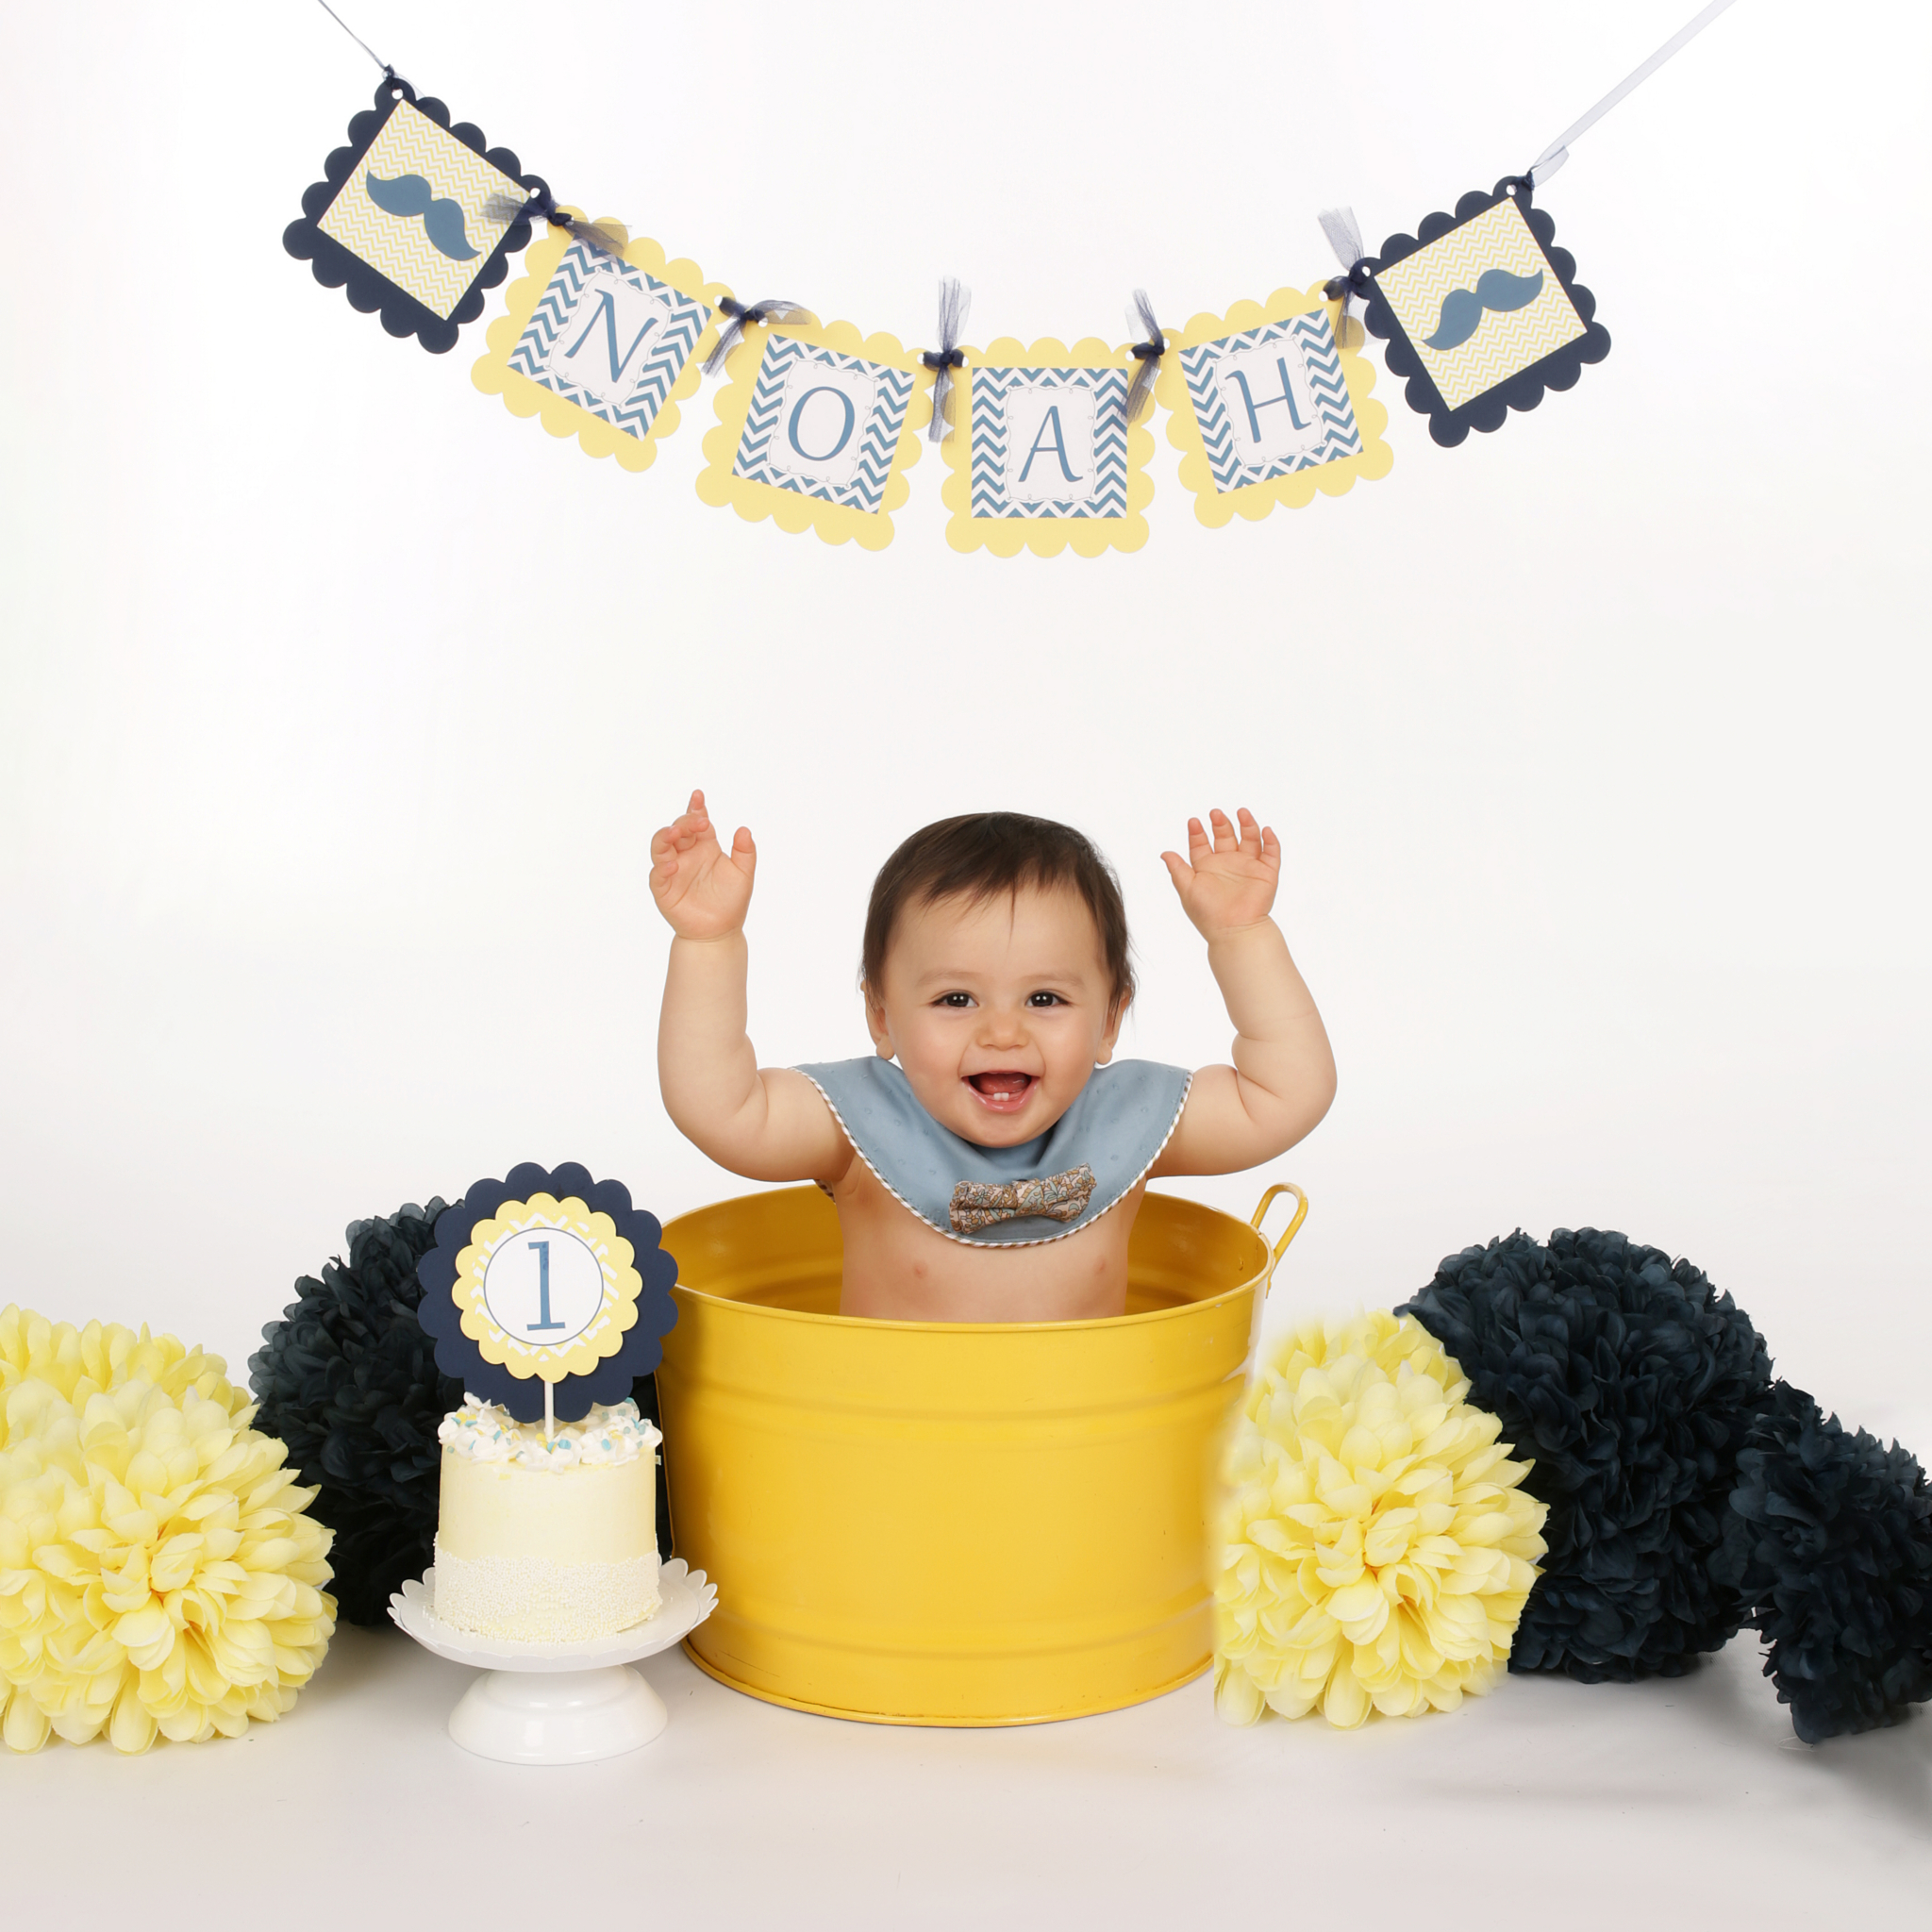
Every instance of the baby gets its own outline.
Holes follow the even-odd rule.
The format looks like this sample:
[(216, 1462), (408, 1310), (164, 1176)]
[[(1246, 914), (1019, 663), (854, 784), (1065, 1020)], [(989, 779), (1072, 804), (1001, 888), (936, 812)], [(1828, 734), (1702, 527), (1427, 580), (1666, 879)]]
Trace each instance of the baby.
[(664, 1105), (682, 1132), (713, 1160), (748, 1179), (819, 1182), (838, 1206), (843, 1240), (842, 1313), (874, 1318), (985, 1323), (1079, 1320), (1124, 1312), (1129, 1235), (1149, 1178), (1241, 1171), (1273, 1158), (1307, 1136), (1331, 1104), (1336, 1074), (1324, 1024), (1271, 913), (1280, 872), (1279, 841), (1246, 810), (1189, 822), (1189, 856), (1162, 855), (1185, 911), (1201, 934), (1236, 1032), (1231, 1064), (1187, 1071), (1111, 1057), (1134, 988), (1123, 901), (1115, 876), (1084, 835), (1053, 822), (998, 811), (941, 821), (910, 836), (888, 860), (874, 884), (863, 940), (861, 991), (876, 1058), (789, 1069), (759, 1069), (746, 1032), (747, 917), (757, 854), (746, 828), (722, 848), (700, 793), (652, 842), (651, 891), (674, 933), (660, 1020), (659, 1070)]

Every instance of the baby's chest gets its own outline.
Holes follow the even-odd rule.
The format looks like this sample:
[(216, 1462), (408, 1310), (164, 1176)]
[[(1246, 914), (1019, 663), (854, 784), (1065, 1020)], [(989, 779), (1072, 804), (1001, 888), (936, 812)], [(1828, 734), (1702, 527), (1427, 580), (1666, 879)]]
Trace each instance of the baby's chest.
[(1089, 1319), (1122, 1313), (1125, 1294), (1127, 1241), (1142, 1191), (1138, 1188), (1100, 1220), (1068, 1236), (1024, 1243), (978, 1243), (943, 1236), (892, 1196), (859, 1162), (836, 1191), (845, 1248), (842, 1308), (845, 1313), (905, 1319), (998, 1322)]

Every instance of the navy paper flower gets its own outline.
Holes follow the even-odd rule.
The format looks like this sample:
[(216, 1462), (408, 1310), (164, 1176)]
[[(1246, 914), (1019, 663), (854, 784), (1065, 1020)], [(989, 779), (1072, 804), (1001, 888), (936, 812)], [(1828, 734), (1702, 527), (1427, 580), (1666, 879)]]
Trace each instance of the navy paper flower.
[(1557, 1230), (1546, 1245), (1520, 1232), (1444, 1259), (1432, 1282), (1407, 1307), (1470, 1376), (1472, 1402), (1498, 1415), (1519, 1457), (1535, 1458), (1524, 1488), (1550, 1506), (1544, 1574), (1529, 1597), (1510, 1657), (1512, 1671), (1560, 1671), (1584, 1682), (1679, 1674), (1737, 1632), (1746, 1605), (1711, 1572), (1742, 1446), (1770, 1389), (1769, 1355), (1747, 1317), (1695, 1267), (1611, 1232)]
[(1744, 1621), (1767, 1641), (1766, 1674), (1790, 1707), (1796, 1735), (1807, 1742), (1897, 1724), (1912, 1703), (1932, 1698), (1932, 1493), (1919, 1463), (1894, 1442), (1889, 1450), (1862, 1429), (1849, 1434), (1806, 1392), (1780, 1381), (1739, 1457), (1739, 1476), (1714, 1572), (1751, 1607)]
[[(423, 1292), (419, 1314), (423, 1327), (435, 1339), (435, 1360), (445, 1374), (458, 1378), (464, 1390), (499, 1405), (519, 1422), (537, 1422), (544, 1413), (543, 1381), (534, 1374), (519, 1377), (501, 1362), (487, 1358), (484, 1344), (465, 1332), (457, 1296), (462, 1256), (473, 1247), (473, 1229), (494, 1219), (507, 1203), (527, 1202), (540, 1195), (582, 1201), (591, 1215), (605, 1215), (632, 1251), (631, 1264), (642, 1283), (635, 1300), (636, 1320), (612, 1349), (600, 1341), (593, 1357), (585, 1347), (585, 1368), (553, 1383), (553, 1414), (561, 1421), (578, 1421), (595, 1405), (611, 1406), (631, 1396), (635, 1380), (654, 1372), (661, 1357), (661, 1339), (677, 1319), (671, 1290), (676, 1279), (675, 1260), (658, 1246), (662, 1227), (656, 1216), (632, 1207), (628, 1191), (618, 1181), (596, 1182), (580, 1164), (567, 1163), (551, 1172), (525, 1162), (502, 1179), (478, 1181), (437, 1220), (435, 1246), (417, 1266)], [(567, 1325), (552, 1317), (549, 1297), (549, 1227), (540, 1237), (533, 1223), (521, 1245), (543, 1249), (541, 1318), (523, 1324), (515, 1340), (543, 1346), (540, 1331)]]
[(406, 1205), (393, 1214), (352, 1223), (346, 1230), (347, 1254), (294, 1284), (298, 1299), (262, 1331), (265, 1345), (249, 1359), (250, 1387), (259, 1406), (254, 1426), (288, 1443), (288, 1465), (320, 1490), (308, 1513), (336, 1532), (330, 1555), (340, 1615), (347, 1622), (388, 1628), (389, 1597), (429, 1566), (438, 1513), (440, 1446), (437, 1432), (444, 1414), (461, 1403), (461, 1381), (438, 1373), (431, 1341), (419, 1324), (417, 1261), (432, 1248), (442, 1200), (433, 1198), (425, 1208)]

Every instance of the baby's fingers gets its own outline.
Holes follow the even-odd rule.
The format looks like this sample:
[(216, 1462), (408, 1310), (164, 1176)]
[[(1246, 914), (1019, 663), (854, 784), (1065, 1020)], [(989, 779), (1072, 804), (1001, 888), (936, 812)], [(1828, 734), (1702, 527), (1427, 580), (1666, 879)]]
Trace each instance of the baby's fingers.
[[(1176, 890), (1185, 899), (1192, 875), (1192, 869), (1174, 851), (1162, 852), (1161, 857)], [(1191, 831), (1199, 832), (1198, 821), (1191, 821)]]
[(1198, 867), (1212, 854), (1213, 845), (1199, 818), (1191, 818), (1188, 822), (1189, 841), (1189, 858), (1194, 867)]
[(1240, 838), (1233, 824), (1223, 811), (1215, 808), (1210, 813), (1215, 853), (1224, 855), (1237, 851), (1240, 846)]

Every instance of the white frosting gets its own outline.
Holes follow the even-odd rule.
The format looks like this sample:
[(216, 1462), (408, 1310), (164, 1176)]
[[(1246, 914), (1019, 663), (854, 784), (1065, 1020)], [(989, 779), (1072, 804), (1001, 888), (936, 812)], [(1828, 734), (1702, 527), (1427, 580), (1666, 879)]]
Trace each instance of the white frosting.
[(466, 1392), (462, 1407), (445, 1416), (438, 1430), (439, 1441), (454, 1455), (478, 1462), (511, 1462), (525, 1468), (552, 1471), (625, 1464), (654, 1451), (662, 1439), (659, 1431), (641, 1415), (634, 1401), (628, 1399), (610, 1407), (595, 1406), (580, 1421), (558, 1424), (555, 1434), (546, 1440), (541, 1423), (519, 1424), (504, 1408)]
[(615, 1562), (559, 1562), (534, 1557), (459, 1557), (451, 1554), (438, 1539), (433, 1591), (435, 1615), (455, 1627), (484, 1635), (521, 1641), (572, 1642), (613, 1633), (645, 1621), (660, 1607), (657, 1554)]

